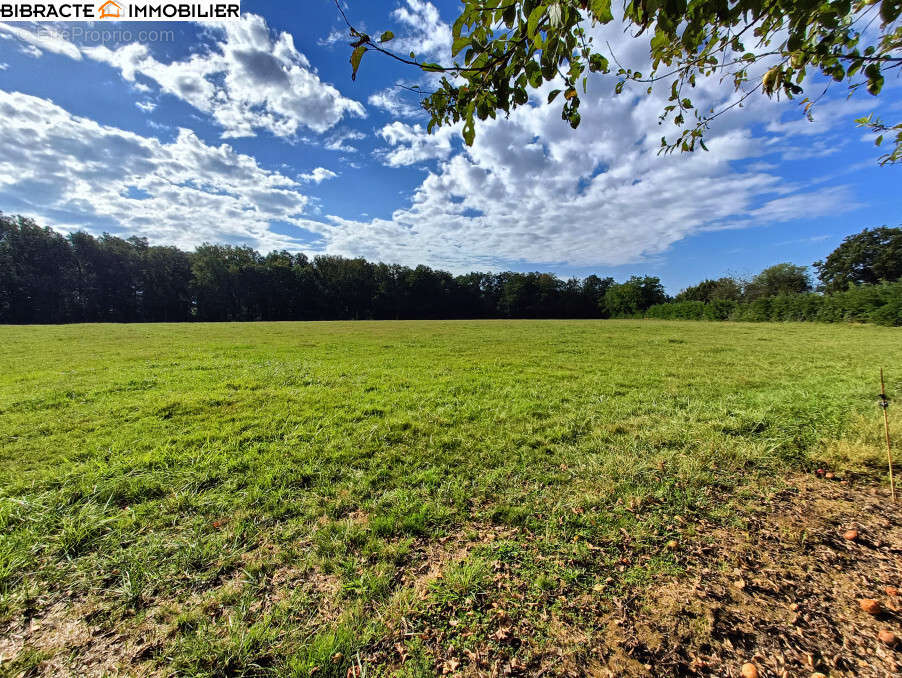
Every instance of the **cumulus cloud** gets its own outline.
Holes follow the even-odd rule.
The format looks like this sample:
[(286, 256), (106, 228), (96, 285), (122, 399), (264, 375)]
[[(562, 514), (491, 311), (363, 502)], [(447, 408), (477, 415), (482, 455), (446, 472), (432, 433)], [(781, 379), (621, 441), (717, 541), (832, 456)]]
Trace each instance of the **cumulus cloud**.
[[(616, 97), (611, 79), (595, 78), (583, 100), (581, 127), (574, 131), (560, 117), (560, 104), (545, 104), (546, 93), (559, 82), (534, 95), (534, 102), (513, 112), (509, 118), (479, 123), (475, 145), (463, 148), (447, 127), (430, 136), (421, 126), (397, 121), (377, 131), (388, 147), (375, 152), (390, 167), (438, 162), (414, 191), (409, 205), (395, 211), (390, 219), (350, 220), (334, 217), (326, 238), (332, 251), (412, 264), (424, 262), (459, 270), (505, 267), (521, 263), (555, 266), (621, 265), (646, 260), (661, 254), (677, 241), (710, 229), (754, 227), (838, 213), (858, 207), (849, 187), (815, 188), (809, 183), (786, 181), (772, 161), (790, 153), (802, 153), (793, 142), (797, 126), (809, 123), (786, 121), (786, 115), (802, 118), (782, 103), (761, 100), (745, 107), (741, 113), (720, 117), (708, 134), (709, 153), (658, 155), (661, 135), (677, 131), (657, 124), (669, 86), (649, 98), (638, 88)], [(648, 47), (621, 34), (622, 25), (597, 29), (598, 44), (612, 43), (621, 61), (641, 65)], [(827, 107), (805, 146), (809, 154), (822, 155), (831, 145), (825, 139), (844, 118), (848, 104)], [(738, 98), (730, 83), (703, 80), (692, 94), (697, 108), (719, 107)], [(408, 2), (408, 8), (425, 4)]]
[(330, 47), (342, 41), (350, 42), (350, 38), (347, 31), (348, 30), (332, 29), (328, 35), (317, 40), (317, 44), (324, 47)]
[(349, 143), (351, 141), (358, 141), (367, 138), (365, 134), (356, 130), (348, 129), (339, 129), (331, 137), (327, 139), (324, 145), (327, 150), (337, 151), (347, 153), (357, 152), (357, 147)]
[(0, 38), (19, 41), (21, 51), (37, 58), (45, 52), (61, 54), (75, 60), (81, 60), (82, 56), (79, 48), (56, 31), (49, 29), (47, 24), (24, 24), (32, 29), (5, 23), (0, 23)]
[(411, 118), (424, 116), (424, 110), (420, 105), (416, 94), (402, 89), (397, 86), (382, 90), (371, 95), (368, 99), (368, 103), (372, 106), (383, 110), (395, 117)]
[(224, 128), (223, 138), (254, 136), (257, 130), (266, 130), (279, 137), (293, 137), (303, 127), (320, 134), (334, 127), (345, 115), (365, 117), (364, 107), (358, 102), (343, 96), (335, 87), (321, 81), (305, 56), (296, 49), (291, 34), (284, 32), (274, 36), (262, 17), (245, 13), (240, 21), (221, 23), (210, 28), (218, 38), (207, 50), (184, 60), (162, 63), (153, 56), (145, 45), (131, 44), (112, 50), (102, 46), (84, 49), (86, 55), (118, 68), (126, 80), (133, 81), (140, 75), (156, 82), (163, 91), (180, 98), (199, 110), (209, 114)]
[(421, 162), (432, 159), (443, 159), (448, 157), (452, 150), (452, 141), (458, 137), (460, 125), (442, 127), (433, 134), (427, 134), (425, 129), (420, 125), (411, 125), (396, 121), (379, 129), (378, 134), (389, 144), (391, 148), (378, 150), (375, 155), (381, 158), (386, 165), (395, 167), (415, 164)]
[(443, 58), (451, 56), (451, 27), (442, 20), (438, 8), (432, 3), (425, 0), (406, 0), (406, 2), (392, 12), (392, 18), (401, 24), (405, 32), (391, 43), (391, 48), (401, 53), (414, 52), (420, 60), (426, 57), (435, 58)]
[(104, 46), (80, 47), (53, 34), (0, 24), (0, 31), (39, 51), (53, 51), (77, 59), (85, 57), (106, 63), (119, 70), (123, 78), (141, 88), (148, 86), (138, 78), (153, 82), (165, 93), (179, 98), (198, 110), (211, 116), (223, 129), (222, 138), (254, 136), (261, 129), (280, 137), (293, 138), (303, 128), (318, 133), (326, 132), (347, 116), (365, 117), (366, 113), (362, 104), (344, 96), (333, 86), (322, 81), (305, 56), (295, 48), (292, 35), (286, 32), (274, 34), (260, 15), (244, 14), (239, 21), (211, 23), (206, 25), (213, 40), (200, 51), (185, 59), (166, 62), (159, 61), (146, 44), (132, 43), (113, 49)]
[[(666, 102), (659, 93), (647, 98), (640, 87), (615, 97), (612, 79), (591, 78), (589, 93), (583, 96), (582, 124), (576, 132), (560, 119), (560, 103), (545, 104), (548, 87), (508, 117), (479, 123), (475, 145), (463, 147), (456, 128), (443, 128), (429, 136), (422, 125), (397, 120), (375, 131), (382, 144), (374, 156), (388, 167), (421, 166), (427, 173), (389, 218), (318, 218), (301, 186), (333, 179), (336, 173), (321, 167), (292, 178), (266, 170), (228, 146), (209, 146), (184, 129), (169, 144), (76, 118), (45, 100), (6, 94), (0, 131), (0, 188), (60, 223), (63, 214), (77, 224), (105, 218), (152, 240), (190, 246), (204, 240), (240, 239), (262, 248), (292, 246), (292, 242), (267, 230), (272, 221), (291, 223), (318, 234), (323, 251), (409, 264), (425, 263), (458, 271), (516, 266), (595, 266), (634, 263), (658, 256), (679, 240), (708, 230), (753, 227), (838, 213), (857, 207), (853, 189), (782, 177), (780, 160), (818, 156), (829, 160), (836, 145), (856, 143), (840, 130), (858, 104), (827, 98), (815, 112), (817, 124), (812, 127), (783, 103), (758, 100), (739, 113), (719, 118), (708, 134), (709, 153), (657, 155), (661, 134), (674, 134), (674, 127), (658, 127), (658, 115)], [(182, 61), (162, 63), (139, 45), (84, 53), (112, 64), (137, 88), (150, 83), (210, 114), (232, 136), (266, 129), (289, 138), (302, 128), (325, 132), (324, 147), (351, 154), (365, 134), (340, 122), (348, 115), (363, 115), (363, 109), (323, 83), (286, 33), (274, 37), (260, 17), (246, 17), (236, 28), (214, 27), (214, 45)], [(449, 30), (430, 2), (406, 0), (394, 16), (409, 31), (395, 44), (442, 60)], [(597, 29), (598, 44), (611, 43), (620, 61), (638, 66), (647, 56), (647, 45), (623, 35), (621, 25)], [(692, 94), (699, 110), (733, 101), (738, 97), (729, 84), (705, 79)], [(293, 99), (297, 80), (332, 92), (324, 98)], [(407, 113), (376, 91), (368, 102), (403, 118)]]
[(263, 249), (274, 247), (297, 247), (297, 243), (269, 231), (271, 222), (302, 224), (309, 198), (300, 191), (300, 183), (284, 175), (261, 168), (254, 158), (237, 152), (227, 144), (211, 147), (187, 129), (180, 129), (173, 141), (166, 143), (71, 114), (46, 99), (0, 90), (0, 116), (5, 122), (0, 128), (0, 190), (9, 209), (43, 218), (51, 223), (74, 228), (98, 223), (124, 229), (127, 233), (147, 236), (150, 240), (191, 247), (205, 241), (245, 242)]
[(299, 175), (298, 179), (303, 182), (309, 183), (310, 182), (318, 184), (325, 180), (335, 178), (339, 175), (335, 172), (326, 168), (320, 167), (316, 167), (312, 172)]

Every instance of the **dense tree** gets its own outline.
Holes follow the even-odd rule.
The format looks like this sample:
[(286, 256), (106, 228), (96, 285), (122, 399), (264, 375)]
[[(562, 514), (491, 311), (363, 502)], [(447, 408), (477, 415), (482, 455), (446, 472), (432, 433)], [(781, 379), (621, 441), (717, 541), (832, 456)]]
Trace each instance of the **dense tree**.
[(742, 296), (742, 285), (732, 277), (723, 277), (716, 280), (708, 279), (694, 286), (689, 287), (679, 293), (675, 298), (675, 302), (692, 301), (697, 301), (708, 303), (715, 301), (738, 301)]
[(860, 233), (849, 236), (823, 261), (817, 261), (814, 265), (818, 272), (818, 276), (826, 291), (831, 292), (843, 291), (851, 285), (875, 284), (881, 281), (893, 282), (902, 279), (902, 228), (890, 228), (883, 226), (875, 229), (864, 229)]
[(75, 300), (83, 321), (131, 322), (143, 317), (142, 311), (144, 284), (143, 275), (148, 246), (146, 239), (136, 238), (123, 239), (107, 234), (97, 238), (80, 231), (69, 236), (75, 260), (77, 275), (77, 292)]
[(313, 266), (317, 289), (317, 296), (320, 303), (320, 317), (328, 319), (359, 319), (369, 317), (368, 311), (376, 288), (373, 265), (361, 258), (351, 259), (339, 256), (321, 255), (314, 258)]
[[(338, 256), (317, 256), (311, 261), (303, 254), (277, 250), (264, 255), (247, 246), (203, 244), (190, 254), (175, 247), (152, 246), (144, 239), (76, 232), (65, 237), (26, 218), (0, 215), (0, 323), (211, 321), (460, 318), (582, 318), (647, 316), (660, 318), (777, 320), (867, 318), (890, 325), (902, 320), (901, 282), (869, 285), (863, 277), (852, 291), (833, 294), (833, 301), (811, 290), (806, 267), (781, 264), (766, 269), (746, 285), (743, 296), (732, 277), (705, 281), (682, 292), (672, 304), (657, 277), (635, 276), (618, 285), (611, 276), (562, 279), (545, 272), (470, 273), (458, 276), (422, 265), (414, 268)], [(847, 245), (865, 242), (869, 268), (880, 272), (874, 280), (887, 278), (898, 263), (896, 229), (874, 229), (847, 240), (836, 252), (847, 252)], [(846, 262), (845, 256), (827, 260)]]
[[(404, 54), (391, 50), (392, 31), (386, 31), (377, 38), (355, 28), (335, 1), (350, 30), (352, 76), (356, 77), (363, 55), (371, 49), (431, 73), (444, 73), (437, 88), (422, 103), (431, 117), (429, 128), (462, 121), (465, 143), (471, 144), (475, 135), (474, 120), (505, 114), (529, 101), (530, 92), (550, 81), (561, 85), (547, 96), (549, 103), (562, 94), (562, 117), (575, 128), (580, 124), (580, 94), (588, 85), (588, 72), (615, 73), (618, 94), (628, 82), (639, 83), (649, 94), (657, 87), (665, 88), (670, 99), (660, 114), (683, 130), (675, 140), (662, 139), (662, 149), (694, 150), (712, 119), (757, 93), (788, 98), (803, 96), (807, 75), (814, 70), (853, 89), (863, 85), (872, 96), (881, 93), (886, 72), (901, 66), (902, 30), (898, 23), (902, 5), (898, 0), (828, 0), (802, 3), (795, 0), (707, 0), (677, 1), (625, 0), (622, 14), (636, 40), (647, 40), (650, 72), (640, 64), (619, 63), (604, 45), (595, 44), (589, 27), (615, 20), (611, 0), (463, 0), (461, 12), (451, 29), (452, 63), (423, 62), (414, 53)], [(731, 81), (739, 94), (721, 108), (695, 108), (691, 98), (691, 90), (708, 78)], [(897, 161), (902, 147), (902, 126), (867, 117), (859, 122), (894, 136), (895, 145), (884, 160)], [(806, 113), (814, 100), (804, 99)]]
[(174, 247), (160, 246), (152, 246), (145, 249), (142, 264), (142, 319), (149, 321), (178, 322), (191, 319), (192, 310), (191, 283), (192, 272), (190, 255)]
[(653, 305), (665, 303), (668, 298), (659, 278), (647, 276), (633, 276), (622, 284), (613, 284), (607, 289), (604, 299), (605, 308), (611, 316), (627, 316), (642, 313)]
[(744, 291), (744, 298), (752, 300), (780, 295), (787, 295), (803, 293), (811, 290), (811, 281), (806, 266), (799, 266), (788, 263), (781, 263), (765, 269), (748, 282)]
[(72, 298), (69, 292), (73, 287), (75, 264), (72, 251), (64, 237), (50, 228), (42, 228), (26, 217), (0, 215), (0, 321), (16, 323), (58, 323), (72, 319), (71, 309)]
[(611, 277), (601, 278), (594, 274), (590, 274), (583, 282), (582, 289), (584, 317), (592, 317), (594, 313), (607, 315), (607, 309), (605, 305), (605, 296), (608, 289), (615, 284), (615, 280)]

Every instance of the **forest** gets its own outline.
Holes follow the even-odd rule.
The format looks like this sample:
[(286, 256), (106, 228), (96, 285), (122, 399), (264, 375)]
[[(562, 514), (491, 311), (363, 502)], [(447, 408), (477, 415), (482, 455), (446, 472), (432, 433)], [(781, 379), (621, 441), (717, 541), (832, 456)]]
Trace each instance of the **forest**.
[(172, 246), (151, 245), (145, 238), (90, 234), (80, 231), (65, 235), (25, 217), (0, 214), (0, 324), (51, 324), (81, 322), (153, 322), (384, 319), (572, 318), (646, 317), (668, 319), (865, 321), (888, 325), (902, 324), (902, 228), (878, 227), (849, 236), (823, 261), (815, 262), (816, 283), (806, 267), (780, 262), (747, 279), (731, 277), (703, 281), (670, 298), (658, 276), (634, 276), (620, 283), (610, 276), (562, 279), (548, 272), (474, 272), (458, 275), (424, 266), (411, 267), (332, 255), (308, 256), (283, 250), (262, 254), (247, 246), (203, 244), (190, 253)]

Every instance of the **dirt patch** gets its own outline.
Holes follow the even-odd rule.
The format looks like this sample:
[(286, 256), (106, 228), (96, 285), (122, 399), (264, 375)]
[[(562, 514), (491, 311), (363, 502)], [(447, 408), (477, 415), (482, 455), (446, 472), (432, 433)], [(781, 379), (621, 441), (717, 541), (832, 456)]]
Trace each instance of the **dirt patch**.
[[(898, 675), (902, 667), (900, 646), (891, 647), (877, 638), (880, 630), (889, 630), (902, 637), (902, 601), (889, 587), (902, 587), (902, 505), (891, 503), (886, 491), (800, 476), (785, 490), (761, 504), (743, 529), (701, 529), (709, 538), (683, 546), (689, 574), (622, 603), (609, 620), (608, 650), (593, 672), (597, 675), (636, 676), (657, 675), (738, 676), (743, 663), (754, 663), (761, 676), (808, 676), (818, 672), (828, 676), (880, 677)], [(876, 599), (883, 611), (876, 615), (866, 613), (858, 601)]]
[[(694, 535), (674, 542), (684, 573), (648, 584), (626, 584), (618, 597), (610, 596), (623, 565), (615, 565), (607, 582), (590, 588), (549, 583), (554, 592), (543, 597), (519, 569), (499, 562), (478, 595), (463, 602), (424, 597), (427, 590), (452, 564), (466, 561), (474, 544), (491, 542), (491, 531), (476, 540), (462, 536), (431, 546), (413, 560), (418, 564), (402, 583), (402, 589), (413, 590), (422, 603), (390, 634), (369, 647), (368, 664), (387, 668), (390, 676), (416, 661), (417, 671), (453, 676), (589, 676), (598, 678), (656, 676), (738, 677), (744, 663), (754, 663), (760, 678), (816, 675), (873, 678), (901, 675), (902, 648), (878, 641), (878, 633), (886, 629), (902, 637), (902, 597), (887, 594), (887, 587), (902, 587), (902, 504), (892, 505), (885, 491), (811, 477), (793, 477), (781, 493), (760, 497), (756, 508), (742, 517), (743, 525), (727, 528), (708, 523), (695, 524)], [(498, 536), (520, 545), (537, 562), (543, 561), (528, 533), (508, 530)], [(869, 615), (858, 602), (866, 598), (878, 600), (883, 612)], [(636, 552), (631, 555), (642, 562), (655, 554)], [(852, 529), (858, 532), (852, 540), (843, 536)], [(532, 570), (532, 577), (547, 576), (547, 572)]]
[(91, 610), (85, 605), (58, 602), (47, 607), (41, 614), (28, 618), (18, 625), (6, 628), (0, 637), (0, 675), (21, 676), (41, 675), (52, 676), (83, 676), (87, 678), (111, 678), (115, 676), (133, 676), (137, 678), (150, 678), (162, 675), (147, 658), (159, 640), (150, 626), (123, 632), (90, 624)]
[[(742, 516), (743, 524), (729, 528), (703, 522), (694, 525), (696, 536), (678, 539), (675, 548), (684, 571), (683, 575), (624, 587), (622, 596), (611, 598), (622, 564), (602, 572), (609, 580), (594, 587), (548, 579), (546, 591), (528, 578), (547, 577), (557, 556), (544, 554), (523, 529), (486, 524), (466, 526), (443, 539), (415, 541), (393, 584), (394, 598), (380, 611), (388, 632), (360, 653), (362, 664), (390, 675), (406, 670), (412, 661), (428, 673), (467, 676), (684, 676), (737, 677), (744, 662), (754, 663), (761, 677), (813, 676), (882, 678), (902, 673), (902, 648), (877, 639), (884, 629), (902, 637), (902, 600), (891, 587), (902, 588), (902, 504), (891, 504), (885, 490), (808, 476), (792, 477), (783, 491), (759, 499), (756, 509)], [(120, 629), (93, 625), (88, 603), (62, 601), (43, 605), (40, 613), (0, 633), (0, 675), (154, 676), (161, 670), (153, 658), (173, 630), (168, 622), (125, 625)], [(289, 603), (293, 591), (317, 609), (307, 624), (333, 623), (341, 614), (341, 581), (338, 575), (282, 563), (269, 569), (252, 607), (255, 616)], [(483, 557), (474, 594), (451, 600), (434, 594), (455, 589), (446, 578), (485, 554), (493, 542), (522, 549), (535, 566), (528, 575), (518, 565)], [(229, 600), (241, 593), (245, 575), (238, 569), (209, 591), (182, 600), (179, 609), (196, 608), (212, 618), (227, 613)], [(859, 603), (872, 598), (882, 607), (878, 615), (867, 613)], [(270, 562), (278, 559), (271, 553), (248, 556)], [(639, 562), (655, 554), (636, 552)]]

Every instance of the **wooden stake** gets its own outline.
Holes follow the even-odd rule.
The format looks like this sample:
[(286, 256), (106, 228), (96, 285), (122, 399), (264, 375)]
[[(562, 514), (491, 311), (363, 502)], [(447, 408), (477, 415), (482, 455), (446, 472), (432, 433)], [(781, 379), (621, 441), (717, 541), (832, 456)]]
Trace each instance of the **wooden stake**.
[(896, 495), (894, 481), (892, 457), (888, 419), (888, 399), (886, 395), (883, 371), (883, 368), (880, 369), (881, 389), (881, 406), (883, 410), (885, 434), (888, 460), (889, 473), (891, 488), (892, 501), (896, 502)]

